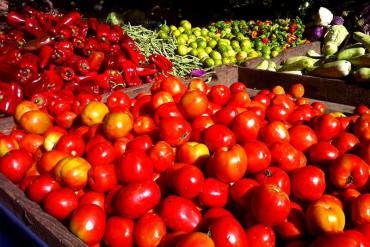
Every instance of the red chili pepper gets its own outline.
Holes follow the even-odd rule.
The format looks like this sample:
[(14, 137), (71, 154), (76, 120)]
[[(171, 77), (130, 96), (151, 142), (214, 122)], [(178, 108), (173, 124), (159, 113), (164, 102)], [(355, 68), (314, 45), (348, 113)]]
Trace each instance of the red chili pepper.
[(40, 37), (41, 36), (45, 33), (42, 29), (39, 23), (36, 18), (32, 17), (30, 18), (26, 18), (25, 23), (25, 27), (26, 31), (36, 37)]
[(75, 75), (75, 77), (74, 81), (79, 85), (80, 85), (87, 82), (92, 81), (96, 78), (98, 74), (95, 72), (92, 72), (88, 73), (89, 74), (79, 76)]
[(52, 56), (56, 64), (61, 64), (67, 61), (74, 53), (73, 46), (71, 42), (63, 41), (59, 42), (57, 42), (54, 47), (54, 51)]
[(24, 53), (22, 57), (19, 65), (19, 69), (27, 70), (27, 69), (31, 71), (33, 73), (37, 74), (38, 72), (38, 56), (32, 53)]
[(109, 52), (114, 53), (116, 53), (120, 51), (121, 49), (119, 45), (117, 44), (112, 44), (110, 47), (110, 48)]
[(157, 73), (158, 71), (159, 70), (147, 67), (138, 67), (137, 66), (136, 71), (137, 76), (141, 77), (146, 76), (153, 75)]
[(53, 48), (50, 46), (45, 45), (47, 46), (42, 46), (41, 50), (40, 50), (38, 62), (39, 62), (39, 67), (42, 69), (46, 67), (49, 64), (51, 56), (53, 52)]
[(264, 37), (263, 39), (262, 37), (262, 41), (265, 45), (266, 44), (269, 42), (268, 38)]
[(9, 40), (17, 42), (17, 44), (21, 44), (25, 42), (24, 33), (24, 32), (14, 29), (8, 32), (7, 37)]
[(0, 111), (5, 113), (12, 114), (13, 114), (17, 105), (22, 101), (23, 97), (23, 93), (22, 89), (18, 84), (14, 83), (8, 83), (0, 82)]
[(35, 9), (30, 6), (29, 7), (28, 5), (24, 7), (23, 10), (30, 15), (33, 16), (37, 15), (38, 12), (39, 14), (39, 11)]
[(22, 48), (23, 50), (28, 51), (35, 51), (39, 49), (43, 46), (48, 45), (50, 45), (54, 43), (54, 41), (49, 34), (44, 34), (38, 38), (30, 41), (25, 44)]
[(7, 23), (11, 26), (19, 30), (23, 30), (26, 18), (27, 17), (22, 14), (14, 11), (10, 11), (7, 16)]
[(57, 32), (58, 31), (64, 26), (75, 25), (81, 20), (81, 16), (80, 13), (75, 11), (76, 12), (71, 12), (65, 15), (59, 22), (56, 27)]
[(84, 58), (77, 55), (73, 55), (67, 62), (68, 66), (70, 66), (74, 71), (84, 75), (90, 73), (90, 67), (88, 61)]
[(104, 61), (104, 67), (109, 68), (107, 69), (111, 69), (122, 70), (123, 68), (123, 62), (127, 60), (127, 59), (124, 54), (120, 51), (116, 53), (109, 53)]
[(171, 71), (173, 66), (173, 63), (167, 59), (167, 58), (162, 55), (158, 54), (153, 54), (149, 56), (149, 60), (155, 64), (161, 71), (166, 72)]
[(289, 31), (291, 32), (289, 33), (294, 33), (296, 30), (298, 26), (297, 23), (293, 23), (290, 27)]
[(113, 25), (111, 28), (111, 42), (115, 43), (119, 43), (122, 39), (124, 35), (124, 30), (118, 25)]
[(89, 28), (95, 31), (97, 30), (99, 23), (98, 19), (96, 18), (88, 18), (87, 23)]
[(22, 55), (19, 49), (17, 48), (10, 48), (0, 59), (1, 61), (9, 64), (16, 65), (20, 63), (22, 56)]
[(42, 91), (41, 89), (40, 92), (47, 91), (56, 91), (60, 90), (63, 86), (63, 81), (56, 69), (54, 65), (50, 65), (50, 66), (49, 70), (43, 72), (41, 76), (43, 81), (42, 87)]
[(74, 48), (79, 49), (80, 49), (84, 48), (85, 44), (85, 38), (84, 38), (81, 36), (76, 36), (78, 37), (74, 37), (72, 40), (72, 43), (74, 47)]
[(111, 32), (110, 27), (109, 25), (104, 23), (99, 23), (101, 24), (98, 24), (96, 32), (97, 36), (97, 37), (99, 40), (104, 42), (110, 40), (111, 38)]
[(134, 40), (128, 35), (125, 33), (124, 32), (122, 39), (122, 43), (120, 44), (128, 44), (130, 45), (135, 44)]
[(124, 43), (125, 42), (121, 43), (121, 48), (125, 51), (130, 59), (136, 66), (141, 62), (145, 62), (145, 56), (141, 54), (141, 53), (138, 47), (134, 44)]
[(18, 80), (17, 74), (18, 72), (18, 66), (10, 64), (4, 62), (0, 62), (0, 77), (2, 81), (9, 82), (13, 82)]
[(98, 71), (100, 68), (104, 60), (105, 56), (103, 52), (95, 51), (91, 53), (88, 58), (88, 62), (91, 71)]
[(40, 25), (45, 32), (53, 33), (54, 34), (56, 32), (54, 27), (53, 24), (54, 20), (55, 22), (55, 18), (53, 15), (45, 13), (40, 12), (36, 15), (38, 22), (39, 20)]
[(108, 89), (111, 87), (110, 84), (109, 76), (110, 78), (110, 73), (107, 69), (103, 74), (99, 74), (94, 80), (95, 85), (96, 85), (103, 89)]
[(72, 81), (74, 79), (75, 75), (75, 74), (74, 70), (70, 67), (59, 67), (58, 70), (60, 75), (64, 81)]
[(71, 39), (72, 37), (72, 31), (70, 27), (69, 26), (65, 26), (63, 27), (62, 27), (58, 33), (58, 38), (61, 40), (67, 41)]
[(87, 34), (87, 33), (89, 29), (88, 23), (85, 21), (81, 21), (79, 25), (78, 34), (78, 35), (84, 37), (82, 38), (86, 38)]
[(99, 50), (99, 43), (97, 39), (93, 37), (89, 37), (87, 40), (83, 49), (83, 54), (87, 56), (92, 52), (96, 50)]
[(142, 84), (142, 83), (139, 77), (137, 76), (136, 67), (133, 62), (132, 62), (128, 60), (124, 60), (122, 64), (123, 75), (126, 83), (130, 86), (134, 86)]
[(40, 109), (45, 109), (48, 104), (48, 92), (43, 92), (41, 93), (37, 93), (32, 96), (31, 101), (35, 103), (38, 107)]

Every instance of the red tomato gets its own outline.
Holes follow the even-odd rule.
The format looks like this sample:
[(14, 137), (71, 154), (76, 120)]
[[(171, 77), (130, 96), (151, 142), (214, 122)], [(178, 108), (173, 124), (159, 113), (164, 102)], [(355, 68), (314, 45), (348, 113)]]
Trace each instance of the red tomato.
[(254, 112), (248, 111), (246, 111), (236, 116), (232, 126), (232, 129), (239, 143), (245, 143), (243, 142), (253, 141), (257, 139), (261, 127), (260, 118)]
[(290, 138), (289, 133), (285, 126), (282, 122), (278, 121), (274, 121), (270, 122), (265, 126), (261, 129), (261, 139), (268, 145), (270, 145), (276, 142), (289, 142)]
[(290, 142), (296, 149), (300, 151), (305, 152), (313, 145), (317, 143), (317, 137), (315, 133), (309, 126), (305, 125), (296, 125), (289, 129), (290, 141)]
[(187, 199), (178, 196), (170, 195), (162, 201), (160, 208), (160, 215), (166, 224), (171, 230), (176, 231), (191, 232), (199, 228), (201, 221), (201, 213), (193, 202)]
[(233, 107), (224, 107), (226, 108), (222, 108), (216, 112), (213, 116), (213, 118), (216, 124), (221, 124), (226, 126), (230, 126), (234, 120), (238, 113), (237, 109)]
[(313, 120), (313, 127), (317, 135), (319, 141), (328, 141), (337, 136), (342, 129), (341, 126), (340, 121), (331, 115), (327, 114), (318, 117), (314, 119)]
[(247, 88), (245, 84), (241, 82), (234, 82), (230, 87), (231, 93), (243, 92), (246, 91)]
[(159, 133), (162, 140), (166, 141), (169, 144), (173, 146), (177, 146), (181, 145), (189, 140), (192, 129), (191, 130), (191, 125), (184, 119), (180, 117), (168, 117), (170, 118), (165, 118), (160, 121), (159, 129)]
[(153, 162), (150, 158), (144, 151), (138, 150), (127, 150), (120, 159), (118, 163), (117, 169), (118, 177), (121, 182), (126, 183), (141, 182), (152, 178), (153, 174)]
[(206, 233), (198, 232), (194, 232), (185, 236), (177, 243), (176, 247), (215, 247), (215, 245), (213, 241)]
[(56, 189), (60, 188), (59, 182), (58, 184), (50, 175), (45, 174), (39, 176), (32, 180), (27, 189), (27, 196), (32, 200), (39, 203), (42, 201), (47, 194)]
[(183, 97), (181, 99), (180, 104), (183, 114), (188, 118), (194, 118), (203, 114), (207, 111), (208, 101), (208, 100), (205, 94), (204, 94), (198, 90), (192, 90), (194, 91), (189, 91), (185, 93)]
[(123, 155), (126, 150), (127, 146), (127, 144), (131, 139), (128, 137), (122, 137), (117, 139), (116, 139), (113, 144), (113, 146), (115, 150), (116, 156), (119, 157)]
[(244, 176), (247, 170), (247, 165), (248, 163), (246, 154), (243, 147), (237, 144), (230, 148), (224, 147), (218, 149), (209, 161), (207, 165), (207, 169), (210, 173), (215, 175), (220, 181), (227, 183), (235, 182)]
[(252, 211), (257, 221), (267, 226), (274, 226), (284, 222), (287, 218), (291, 209), (290, 202), (288, 195), (279, 187), (275, 185), (270, 184), (266, 184), (258, 187), (254, 190), (251, 201), (251, 205)]
[(149, 151), (152, 147), (153, 146), (153, 142), (152, 138), (148, 135), (141, 135), (134, 138), (127, 143), (127, 150), (140, 150), (145, 152)]
[(203, 93), (206, 94), (209, 89), (209, 87), (206, 82), (200, 79), (192, 79), (188, 86), (188, 90), (198, 90)]
[(108, 215), (117, 215), (118, 213), (118, 212), (115, 205), (116, 200), (119, 193), (123, 186), (121, 185), (117, 185), (109, 191), (106, 196), (105, 203), (105, 211), (106, 211)]
[(103, 129), (106, 136), (107, 137), (111, 139), (115, 139), (124, 137), (128, 135), (129, 134), (133, 127), (133, 118), (131, 113), (127, 112), (112, 112), (106, 115), (103, 125)]
[(192, 165), (185, 164), (181, 168), (177, 169), (171, 173), (171, 178), (172, 186), (175, 192), (182, 197), (189, 199), (191, 199), (199, 195), (203, 186), (204, 180), (204, 176), (202, 172), (198, 167)]
[[(0, 157), (4, 156), (7, 153), (12, 150), (14, 150), (19, 149), (19, 145), (17, 140), (15, 137), (11, 136), (4, 136), (0, 137)], [(20, 141), (23, 139), (23, 135), (22, 138), (18, 141)], [(25, 137), (25, 134), (24, 135)]]
[(87, 150), (86, 154), (86, 158), (90, 163), (93, 166), (98, 166), (108, 164), (113, 162), (116, 158), (116, 153), (114, 148), (110, 142), (106, 141), (105, 142), (101, 142), (96, 144)]
[(293, 97), (297, 99), (303, 97), (304, 93), (304, 86), (302, 84), (298, 83), (293, 85), (290, 88), (290, 93)]
[(63, 220), (69, 217), (72, 212), (77, 208), (78, 204), (78, 199), (76, 195), (72, 189), (68, 188), (60, 188), (55, 190), (54, 190), (49, 193), (44, 197), (43, 204), (45, 211), (51, 215), (59, 220)]
[(231, 187), (230, 192), (232, 200), (243, 207), (244, 208), (248, 208), (252, 193), (254, 188), (260, 184), (256, 181), (252, 179), (248, 178), (243, 178), (235, 182)]
[(356, 240), (357, 244), (356, 246), (361, 247), (366, 247), (370, 245), (370, 243), (369, 236), (365, 236), (360, 232), (356, 230), (348, 230), (344, 231), (344, 233), (345, 235), (353, 238)]
[(89, 185), (94, 191), (99, 192), (106, 192), (113, 188), (117, 185), (118, 181), (117, 177), (116, 168), (113, 164), (108, 164), (104, 165), (98, 166), (93, 166), (89, 171), (88, 176), (89, 174)]
[(185, 93), (186, 91), (186, 87), (183, 81), (182, 81), (178, 78), (171, 76), (169, 76), (163, 80), (160, 84), (160, 88), (161, 90), (169, 92), (173, 97), (176, 103), (177, 102), (178, 102)]
[(309, 150), (309, 157), (311, 161), (315, 164), (326, 164), (334, 160), (339, 156), (339, 152), (337, 148), (331, 144), (327, 142), (319, 142), (316, 144), (312, 145), (310, 149)]
[(155, 182), (149, 180), (142, 182), (132, 183), (122, 188), (117, 196), (115, 203), (117, 210), (121, 216), (132, 219), (139, 218), (152, 209), (160, 202), (161, 196), (160, 188), (158, 186)]
[(170, 117), (183, 117), (179, 109), (175, 103), (174, 102), (170, 102), (162, 105), (157, 109), (155, 110), (154, 115), (154, 120), (156, 124), (159, 124), (162, 119)]
[(42, 156), (38, 163), (37, 162), (37, 167), (41, 174), (42, 173), (47, 173), (53, 170), (53, 169), (59, 161), (68, 156), (67, 154), (61, 151), (57, 150), (50, 150), (52, 151), (45, 152)]
[(149, 152), (149, 156), (153, 162), (154, 171), (157, 172), (162, 172), (164, 171), (172, 165), (173, 165), (175, 159), (175, 155), (173, 150), (171, 146), (167, 143), (163, 141), (158, 141), (152, 148)]
[(154, 134), (155, 131), (157, 127), (152, 117), (146, 116), (139, 116), (139, 117), (135, 119), (133, 129), (136, 134), (139, 135), (147, 134), (150, 135)]
[(263, 170), (269, 166), (271, 162), (271, 153), (267, 146), (262, 142), (258, 141), (250, 141), (252, 142), (247, 142), (243, 145), (245, 152), (247, 156), (248, 163), (248, 167), (247, 172), (252, 174), (257, 173)]
[(325, 179), (325, 175), (323, 171), (317, 167), (313, 166), (307, 166), (294, 170), (291, 175), (291, 179), (292, 191), (294, 196), (299, 199), (304, 200), (314, 201), (320, 199), (324, 192), (326, 187)]
[(345, 234), (346, 233), (336, 233), (334, 234), (327, 234), (319, 236), (312, 244), (311, 246), (320, 247), (330, 247), (334, 246), (343, 247), (355, 247), (359, 246), (357, 240), (354, 238)]
[(365, 114), (363, 115), (357, 119), (353, 127), (354, 134), (361, 140), (364, 141), (369, 141), (370, 139), (370, 114)]
[(208, 230), (209, 226), (217, 219), (226, 216), (233, 217), (232, 213), (229, 211), (221, 207), (215, 207), (208, 209), (204, 214), (202, 222), (202, 228), (206, 230)]
[(264, 110), (268, 105), (270, 105), (271, 100), (270, 99), (267, 95), (259, 93), (258, 95), (257, 93), (257, 95), (253, 97), (253, 100), (260, 103), (264, 106)]
[(227, 204), (229, 196), (229, 185), (218, 180), (213, 178), (209, 178), (205, 179), (204, 184), (199, 195), (199, 200), (200, 204), (206, 207), (223, 207)]
[(266, 116), (268, 120), (273, 121), (287, 121), (289, 117), (290, 113), (289, 109), (285, 108), (285, 107), (280, 105), (270, 104), (266, 109)]
[(133, 234), (134, 228), (134, 222), (133, 220), (117, 216), (113, 216), (108, 219), (106, 223), (106, 227), (104, 235), (104, 243), (108, 246), (114, 247), (127, 246), (133, 246), (134, 242)]
[(361, 232), (366, 238), (367, 236), (368, 241), (370, 241), (370, 237), (369, 239), (370, 233), (370, 223), (366, 223), (359, 225), (356, 227), (355, 226), (355, 230)]
[(235, 136), (233, 132), (230, 129), (223, 125), (216, 124), (211, 126), (206, 129), (205, 130), (203, 134), (203, 140), (204, 142), (208, 147), (210, 151), (215, 151), (220, 148), (225, 147), (229, 147), (229, 148), (235, 145)]
[(293, 202), (291, 202), (291, 210), (286, 221), (276, 226), (275, 229), (279, 237), (285, 240), (295, 239), (303, 237), (306, 233), (306, 219), (305, 214), (302, 209), (299, 205)]
[(306, 164), (301, 164), (300, 159), (300, 151), (296, 150), (293, 146), (286, 142), (277, 142), (271, 146), (271, 152), (272, 162), (274, 163), (280, 168), (286, 172), (290, 172), (305, 165)]
[(20, 183), (28, 170), (30, 169), (33, 163), (33, 161), (30, 155), (26, 152), (22, 150), (12, 150), (8, 152), (4, 155), (4, 156), (0, 158), (0, 172), (6, 177), (14, 183)]
[(230, 99), (231, 95), (230, 89), (224, 85), (216, 85), (212, 87), (208, 95), (209, 100), (214, 103), (218, 105), (223, 106), (227, 104)]
[(100, 207), (93, 204), (87, 204), (78, 207), (73, 213), (71, 217), (71, 220), (69, 224), (69, 228), (73, 234), (74, 234), (88, 245), (93, 245), (99, 243), (103, 239), (105, 228), (105, 215), (104, 211)]
[(233, 217), (228, 216), (224, 216), (214, 220), (211, 224), (208, 231), (211, 237), (214, 242), (215, 246), (232, 247), (247, 247), (248, 243), (246, 235), (242, 227), (237, 220)]
[(43, 136), (31, 133), (27, 134), (19, 141), (19, 147), (24, 150), (33, 155), (36, 153), (43, 144), (44, 142), (44, 138)]
[(157, 214), (153, 213), (148, 213), (140, 218), (137, 222), (134, 227), (134, 237), (136, 245), (140, 247), (141, 246), (145, 247), (146, 246), (158, 246), (160, 243), (162, 239), (166, 234), (166, 226), (163, 220)]
[(19, 122), (21, 126), (25, 131), (29, 133), (42, 134), (46, 132), (52, 124), (52, 122), (48, 114), (42, 111), (38, 110), (32, 110), (23, 114)]
[(248, 107), (251, 101), (249, 94), (245, 91), (241, 92), (237, 92), (232, 94), (230, 99), (228, 103), (228, 106), (235, 107), (245, 108)]
[(248, 241), (248, 245), (250, 246), (261, 247), (274, 247), (275, 245), (276, 239), (275, 234), (272, 228), (270, 227), (259, 224), (258, 224), (246, 229), (246, 236)]
[(360, 144), (360, 142), (358, 138), (354, 135), (350, 133), (346, 132), (342, 132), (334, 139), (332, 143), (338, 150), (340, 155), (341, 155), (356, 148), (356, 146)]
[(331, 182), (338, 188), (359, 188), (363, 187), (367, 183), (369, 176), (369, 167), (362, 159), (357, 156), (350, 154), (345, 154), (340, 157), (331, 164), (329, 168), (329, 173)]
[(105, 194), (103, 193), (93, 191), (89, 191), (85, 193), (80, 197), (79, 198), (79, 207), (83, 205), (89, 204), (93, 204), (98, 206), (104, 210), (105, 210)]
[(163, 247), (171, 247), (176, 246), (179, 242), (180, 241), (188, 235), (189, 234), (181, 231), (177, 231), (175, 232), (171, 232), (165, 235), (162, 240), (160, 246)]
[(214, 125), (214, 122), (210, 116), (199, 116), (194, 119), (192, 123), (192, 131), (190, 139), (192, 141), (200, 142), (202, 139), (202, 135), (204, 131), (204, 130), (213, 125)]
[(290, 195), (291, 186), (290, 181), (290, 179), (287, 173), (283, 170), (277, 167), (268, 167), (259, 173), (255, 175), (255, 178), (258, 183), (263, 184), (271, 184), (275, 185), (279, 187), (288, 195)]
[(160, 106), (166, 103), (173, 102), (174, 102), (174, 100), (172, 96), (169, 92), (163, 91), (159, 91), (152, 95), (151, 101), (152, 107), (154, 110), (158, 108)]
[(86, 160), (80, 157), (66, 157), (59, 161), (55, 167), (53, 172), (55, 177), (57, 181), (75, 190), (79, 190), (84, 188), (88, 181), (88, 171), (90, 170), (91, 166)]
[(361, 195), (354, 199), (351, 205), (351, 217), (353, 222), (358, 225), (362, 224), (366, 224), (370, 223), (370, 194), (366, 193)]
[(108, 96), (107, 101), (107, 105), (110, 110), (114, 109), (115, 108), (119, 108), (123, 110), (127, 110), (130, 108), (131, 104), (131, 100), (129, 96), (125, 93), (121, 91), (114, 91)]
[(78, 136), (69, 134), (66, 134), (61, 137), (57, 143), (55, 148), (58, 150), (70, 155), (75, 156), (81, 156), (84, 154), (85, 150), (85, 146), (84, 142), (82, 138)]

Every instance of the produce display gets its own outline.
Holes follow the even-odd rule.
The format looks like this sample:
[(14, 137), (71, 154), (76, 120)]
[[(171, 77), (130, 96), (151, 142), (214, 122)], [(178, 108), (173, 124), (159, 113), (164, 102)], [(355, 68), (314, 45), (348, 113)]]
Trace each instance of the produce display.
[(370, 162), (370, 109), (363, 105), (357, 107), (353, 114), (334, 113), (325, 114), (326, 104), (305, 99), (302, 84), (294, 84), (287, 94), (281, 86), (263, 90), (251, 98), (242, 82), (235, 82), (229, 87), (222, 85), (210, 86), (200, 79), (193, 79), (187, 87), (181, 79), (170, 76), (154, 82), (150, 94), (140, 93), (133, 99), (121, 91), (113, 92), (104, 103), (91, 98), (69, 98), (56, 104), (47, 102), (42, 106), (26, 100), (17, 105), (13, 116), (18, 126), (7, 135), (0, 136), (0, 172), (24, 191), (28, 198), (40, 204), (45, 211), (65, 224), (70, 231), (90, 246), (101, 244), (108, 246), (244, 246), (313, 246), (317, 247), (340, 246), (367, 246), (369, 242), (370, 220), (369, 166)]

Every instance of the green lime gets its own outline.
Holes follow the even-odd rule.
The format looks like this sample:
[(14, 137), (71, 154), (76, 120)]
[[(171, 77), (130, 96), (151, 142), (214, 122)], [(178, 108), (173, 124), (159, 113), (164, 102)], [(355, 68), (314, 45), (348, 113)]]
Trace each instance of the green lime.
[(254, 58), (259, 57), (258, 53), (254, 50), (252, 50), (248, 53), (248, 57), (250, 58)]
[(217, 47), (220, 52), (227, 52), (228, 50), (228, 49), (227, 45), (221, 44), (220, 43)]
[(215, 38), (216, 34), (217, 33), (211, 32), (209, 32), (208, 35), (209, 37), (214, 38)]
[(185, 28), (181, 26), (177, 28), (179, 29), (178, 30), (182, 33), (185, 31)]
[(222, 63), (225, 64), (230, 64), (231, 62), (230, 58), (226, 57), (222, 58)]
[(204, 60), (204, 65), (209, 68), (214, 67), (215, 63), (215, 62), (211, 57), (210, 59), (209, 57)]
[(189, 39), (187, 34), (183, 33), (177, 38), (182, 38), (186, 40), (187, 41)]
[(177, 51), (179, 55), (184, 56), (189, 52), (189, 48), (187, 46), (183, 45), (179, 45)]
[(182, 20), (180, 23), (181, 26), (187, 30), (191, 30), (192, 28), (192, 26), (190, 22), (186, 20)]
[(235, 57), (231, 57), (230, 60), (232, 64), (236, 64), (237, 62), (237, 61)]
[(199, 51), (198, 49), (198, 55), (197, 55), (199, 59), (208, 58), (209, 57), (207, 53), (203, 50), (204, 51)]
[(181, 32), (177, 29), (173, 31), (172, 34), (174, 37), (177, 37), (181, 35)]
[(279, 52), (275, 50), (274, 49), (271, 53), (271, 56), (274, 57), (278, 56), (279, 54)]
[(221, 39), (218, 41), (218, 45), (219, 44), (231, 45), (231, 41), (227, 39)]
[(254, 48), (258, 51), (260, 51), (262, 48), (264, 44), (263, 43), (261, 40), (256, 40), (254, 43)]
[(196, 37), (200, 37), (201, 35), (201, 30), (196, 29), (196, 30), (193, 31), (193, 33)]
[(185, 38), (180, 36), (177, 38), (177, 44), (181, 45), (185, 45), (187, 42)]
[(193, 48), (197, 48), (198, 47), (196, 42), (194, 41), (190, 43), (190, 47)]
[(228, 57), (232, 57), (231, 58), (236, 56), (236, 52), (235, 51), (231, 49), (232, 50), (229, 50), (227, 51), (228, 55)]
[(264, 45), (261, 50), (263, 53), (269, 53), (271, 50), (270, 46), (266, 45)]
[(228, 58), (229, 56), (229, 55), (228, 51), (224, 51), (223, 53), (222, 51), (222, 57), (224, 58)]
[(218, 41), (221, 37), (221, 34), (220, 33), (216, 33), (215, 36), (215, 37)]
[(270, 59), (271, 58), (270, 54), (263, 54), (263, 57), (266, 59)]
[(220, 59), (215, 59), (214, 62), (215, 66), (218, 66), (223, 64), (223, 61)]
[(250, 49), (251, 47), (252, 49), (252, 43), (249, 39), (245, 39), (240, 42), (241, 49), (245, 51)]
[(162, 39), (168, 39), (168, 34), (165, 32), (161, 30), (158, 32), (158, 36)]
[(212, 52), (212, 48), (210, 47), (206, 47), (205, 50), (206, 53), (209, 54)]
[(237, 53), (236, 58), (237, 61), (240, 62), (244, 61), (248, 56), (247, 52), (243, 51), (241, 51)]
[(197, 39), (196, 44), (197, 42), (198, 47), (206, 48), (207, 46), (207, 42), (206, 41), (201, 39)]
[(190, 52), (191, 55), (194, 56), (198, 56), (198, 50), (196, 49), (192, 49)]
[(177, 27), (173, 25), (171, 25), (170, 28), (171, 31), (173, 31), (177, 30)]
[(232, 48), (235, 50), (240, 49), (240, 45), (238, 41), (237, 40), (233, 40), (231, 43)]
[(221, 60), (222, 58), (221, 54), (217, 51), (211, 51), (210, 54), (209, 54), (212, 59), (217, 60)]
[(213, 39), (210, 39), (207, 44), (209, 47), (214, 48), (216, 47), (217, 43), (217, 41)]
[(171, 30), (169, 26), (165, 24), (164, 24), (160, 26), (160, 30), (166, 33), (169, 33)]
[(206, 28), (202, 28), (201, 31), (202, 36), (205, 36), (203, 37), (207, 36), (207, 35), (209, 32), (210, 31)]

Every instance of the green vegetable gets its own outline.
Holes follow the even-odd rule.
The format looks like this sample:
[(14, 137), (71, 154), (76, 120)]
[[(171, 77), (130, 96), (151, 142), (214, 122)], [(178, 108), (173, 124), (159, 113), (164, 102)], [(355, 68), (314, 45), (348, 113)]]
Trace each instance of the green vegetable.
[(269, 65), (269, 61), (268, 60), (264, 60), (258, 64), (256, 68), (256, 69), (261, 70), (267, 70)]
[(337, 59), (340, 60), (347, 60), (354, 57), (360, 56), (365, 54), (365, 49), (362, 47), (358, 47), (360, 48), (351, 48), (340, 51), (337, 55)]
[(353, 38), (357, 41), (362, 43), (368, 50), (369, 52), (370, 50), (370, 35), (367, 35), (361, 32), (354, 32), (353, 34)]
[(288, 64), (284, 64), (284, 66), (279, 70), (282, 71), (301, 71), (306, 69), (310, 69), (314, 67), (315, 63), (319, 61), (320, 60), (308, 57), (304, 57), (304, 58), (298, 60), (294, 62)]
[(311, 71), (310, 73), (317, 76), (333, 78), (341, 78), (346, 76), (350, 74), (351, 68), (351, 64), (349, 61), (345, 60), (340, 60), (338, 61), (330, 62), (322, 65), (319, 67)]
[(349, 34), (348, 30), (342, 25), (334, 25), (329, 28), (324, 37), (324, 44), (323, 51), (324, 55), (331, 55), (335, 53), (338, 49), (338, 48), (343, 42), (347, 37)]
[(333, 54), (337, 53), (338, 49), (338, 45), (335, 44), (337, 43), (330, 41), (326, 43), (325, 43), (322, 49), (323, 54), (328, 55), (335, 55)]
[(308, 57), (306, 56), (293, 56), (295, 57), (291, 57), (286, 60), (284, 64), (284, 65), (288, 65), (296, 62), (300, 60), (302, 60)]
[(271, 61), (270, 60), (268, 66), (267, 70), (272, 71), (276, 71), (277, 65), (275, 62)]
[(359, 82), (370, 82), (370, 68), (364, 67), (363, 68), (359, 68), (358, 70), (353, 73), (354, 75), (355, 80)]
[(353, 65), (361, 67), (370, 67), (370, 53), (360, 56), (349, 59), (349, 60)]

